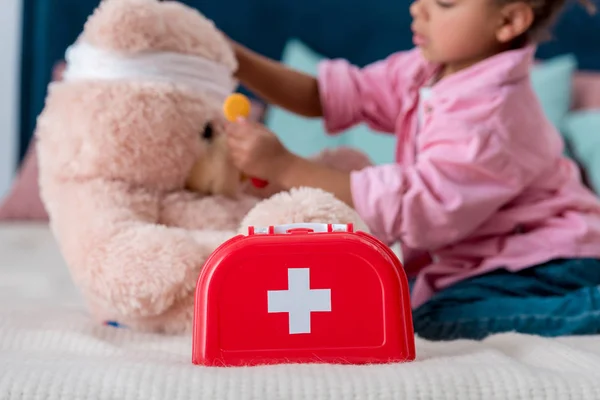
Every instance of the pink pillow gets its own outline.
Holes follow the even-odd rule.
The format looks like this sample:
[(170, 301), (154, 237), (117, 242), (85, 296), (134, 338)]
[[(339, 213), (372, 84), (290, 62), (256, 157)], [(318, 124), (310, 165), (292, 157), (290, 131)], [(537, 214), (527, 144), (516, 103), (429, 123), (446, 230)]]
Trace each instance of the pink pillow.
[(48, 216), (40, 197), (38, 185), (38, 170), (37, 155), (35, 151), (35, 141), (33, 140), (30, 145), (21, 167), (16, 179), (7, 196), (0, 205), (0, 221), (22, 221), (26, 220), (35, 221), (48, 221)]
[[(8, 194), (4, 199), (0, 199), (0, 221), (48, 221), (48, 216), (40, 197), (38, 183), (38, 168), (37, 155), (35, 149), (35, 140), (32, 139), (26, 154), (21, 164), (20, 170)], [(59, 62), (55, 66), (52, 72), (52, 80), (61, 80), (65, 65), (64, 62)]]
[(600, 73), (594, 72), (579, 72), (575, 74), (573, 85), (573, 109), (577, 110), (592, 109), (600, 109)]

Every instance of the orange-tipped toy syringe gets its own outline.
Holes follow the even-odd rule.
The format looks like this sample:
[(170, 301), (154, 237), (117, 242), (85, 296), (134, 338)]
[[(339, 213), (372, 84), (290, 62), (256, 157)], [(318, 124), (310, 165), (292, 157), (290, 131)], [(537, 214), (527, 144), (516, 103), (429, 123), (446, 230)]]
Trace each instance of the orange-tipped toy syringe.
[[(237, 122), (239, 118), (247, 118), (250, 114), (251, 104), (248, 98), (244, 95), (240, 93), (234, 93), (227, 97), (223, 106), (223, 111), (227, 120), (231, 122)], [(258, 188), (263, 188), (268, 185), (268, 182), (264, 180), (256, 178), (250, 178), (252, 184)]]

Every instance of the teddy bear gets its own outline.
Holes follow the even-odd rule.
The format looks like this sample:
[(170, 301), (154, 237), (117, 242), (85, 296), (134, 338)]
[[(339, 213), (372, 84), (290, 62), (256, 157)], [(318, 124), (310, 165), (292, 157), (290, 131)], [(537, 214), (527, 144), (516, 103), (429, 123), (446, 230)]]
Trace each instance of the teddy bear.
[[(300, 222), (352, 223), (367, 230), (354, 211), (328, 193), (316, 189), (299, 188), (263, 199), (245, 192), (241, 174), (231, 163), (223, 134), (226, 122), (221, 108), (226, 96), (235, 91), (237, 84), (233, 77), (237, 66), (235, 56), (225, 36), (200, 12), (179, 2), (151, 0), (103, 0), (88, 19), (81, 34), (67, 51), (62, 80), (50, 84), (45, 104), (36, 126), (40, 195), (49, 215), (50, 226), (73, 279), (94, 319), (101, 323), (110, 322), (136, 330), (174, 334), (189, 331), (193, 320), (193, 296), (199, 273), (209, 255), (225, 241), (246, 230), (247, 226)], [(325, 164), (348, 159), (336, 153), (320, 156)], [(351, 168), (367, 165), (359, 156)]]

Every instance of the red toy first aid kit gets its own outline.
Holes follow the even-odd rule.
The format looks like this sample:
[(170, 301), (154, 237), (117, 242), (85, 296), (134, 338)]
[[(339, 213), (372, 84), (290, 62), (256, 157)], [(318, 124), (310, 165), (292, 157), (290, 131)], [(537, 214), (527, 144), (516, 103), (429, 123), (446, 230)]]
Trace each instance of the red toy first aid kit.
[(192, 362), (197, 365), (214, 366), (244, 366), (289, 363), (322, 363), (355, 364), (401, 362), (415, 360), (415, 348), (408, 282), (400, 261), (390, 248), (369, 234), (354, 230), (351, 224), (291, 224), (258, 229), (250, 227), (247, 235), (239, 235), (222, 244), (208, 259), (198, 279), (194, 307)]

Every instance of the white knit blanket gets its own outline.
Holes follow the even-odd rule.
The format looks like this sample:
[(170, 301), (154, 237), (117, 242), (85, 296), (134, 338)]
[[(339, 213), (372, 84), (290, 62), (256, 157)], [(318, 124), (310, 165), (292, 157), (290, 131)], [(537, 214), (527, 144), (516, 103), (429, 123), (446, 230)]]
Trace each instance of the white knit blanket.
[(455, 399), (459, 400), (528, 399), (600, 399), (600, 337), (548, 339), (512, 334), (498, 335), (480, 343), (465, 341), (434, 343), (417, 340), (417, 361), (405, 364), (368, 366), (289, 365), (245, 368), (206, 368), (192, 365), (190, 337), (169, 337), (139, 334), (127, 330), (93, 325), (74, 290), (47, 228), (43, 226), (0, 226), (0, 399), (138, 399), (142, 400), (223, 399), (241, 400), (298, 399)]

